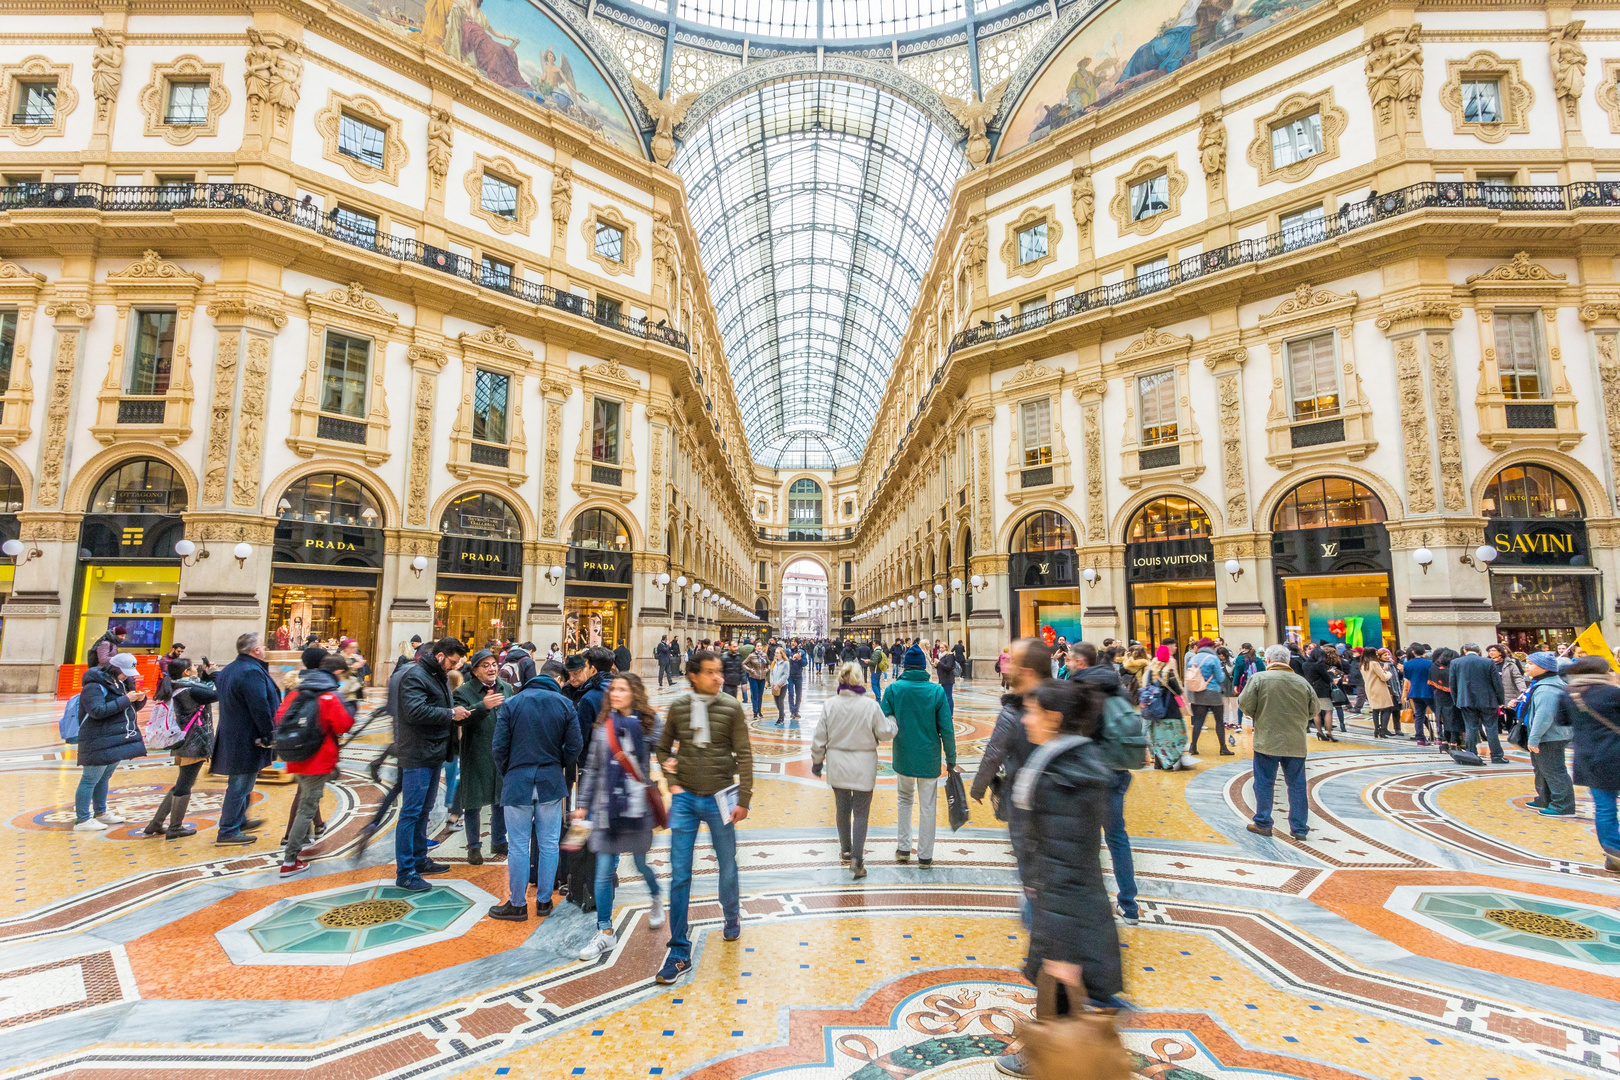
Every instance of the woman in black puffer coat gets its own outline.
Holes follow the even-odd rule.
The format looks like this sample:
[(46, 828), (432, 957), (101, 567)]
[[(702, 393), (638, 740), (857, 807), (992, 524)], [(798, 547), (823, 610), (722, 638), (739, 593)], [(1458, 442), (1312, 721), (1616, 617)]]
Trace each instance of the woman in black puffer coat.
[[(77, 752), (82, 774), (75, 796), (75, 831), (104, 831), (109, 825), (123, 824), (124, 818), (108, 811), (106, 804), (111, 775), (119, 762), (144, 756), (147, 752), (135, 714), (145, 698), (140, 691), (134, 690), (111, 660), (107, 664), (88, 669), (83, 676), (79, 702), (80, 731)], [(125, 657), (132, 681), (134, 666), (131, 654), (114, 654), (114, 658)]]
[(164, 836), (170, 840), (195, 835), (197, 828), (184, 820), (194, 783), (203, 765), (212, 755), (214, 736), (212, 705), (217, 699), (217, 693), (212, 685), (191, 677), (191, 661), (175, 658), (167, 663), (167, 685), (172, 687), (171, 704), (175, 721), (185, 735), (180, 744), (167, 749), (174, 754), (174, 762), (178, 770), (176, 782), (160, 803), (151, 821), (139, 835), (146, 837)]
[[(1018, 860), (1033, 910), (1025, 977), (1035, 983), (1044, 968), (1059, 984), (1059, 1012), (1066, 1013), (1075, 1009), (1067, 995), (1082, 992), (1096, 1006), (1119, 1007), (1116, 995), (1123, 989), (1119, 940), (1100, 862), (1100, 845), (1112, 776), (1093, 741), (1101, 728), (1102, 697), (1081, 683), (1047, 680), (1026, 700), (1024, 727), (1034, 750), (1014, 780), (1012, 800), (1025, 814), (1024, 849)], [(1002, 1072), (1015, 1076), (1029, 1075), (1020, 1055), (1009, 1055), (996, 1063)]]

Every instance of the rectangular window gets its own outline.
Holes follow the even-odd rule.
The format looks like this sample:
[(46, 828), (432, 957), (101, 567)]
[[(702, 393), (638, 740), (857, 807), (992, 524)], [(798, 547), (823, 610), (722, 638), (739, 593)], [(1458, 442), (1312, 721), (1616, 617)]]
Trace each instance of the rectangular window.
[(136, 315), (136, 325), (127, 388), (127, 392), (134, 395), (162, 395), (168, 391), (172, 368), (176, 315), (175, 311), (138, 311)]
[(766, 561), (759, 561), (757, 565), (757, 580), (760, 588), (764, 588), (768, 587), (769, 580), (768, 575), (768, 565)]
[(624, 230), (610, 224), (599, 222), (595, 226), (594, 250), (597, 255), (613, 262), (624, 262)]
[(383, 168), (387, 134), (386, 129), (345, 112), (341, 114), (338, 135), (338, 152), (374, 168)]
[(481, 281), (483, 285), (504, 289), (510, 288), (512, 279), (513, 268), (512, 264), (484, 255), (481, 260)]
[(1321, 118), (1318, 111), (1271, 128), (1273, 168), (1279, 169), (1321, 153), (1323, 149)]
[(854, 504), (852, 500), (846, 500), (844, 502), (844, 517), (849, 518), (854, 516)]
[(846, 587), (852, 584), (853, 572), (853, 563), (850, 561), (844, 561), (843, 566), (843, 582)]
[(1048, 224), (1043, 221), (1031, 225), (1017, 232), (1018, 260), (1020, 265), (1035, 261), (1048, 255)]
[(766, 517), (768, 512), (767, 508), (767, 504), (765, 500), (758, 500), (756, 507), (756, 513), (758, 517), (762, 518)]
[(210, 84), (206, 82), (174, 82), (169, 84), (168, 100), (164, 123), (174, 125), (192, 125), (207, 123)]
[(1492, 174), (1480, 173), (1477, 178), (1478, 183), (1486, 187), (1513, 187), (1517, 179), (1515, 174)]
[(594, 401), (592, 447), (593, 460), (613, 464), (620, 462), (620, 403), (597, 398)]
[(1176, 376), (1172, 369), (1138, 377), (1142, 440), (1143, 447), (1176, 442), (1178, 438), (1176, 399)]
[(1292, 398), (1293, 420), (1321, 419), (1338, 415), (1340, 405), (1339, 390), (1333, 335), (1332, 331), (1307, 338), (1286, 343)]
[(12, 118), (15, 125), (48, 125), (54, 121), (57, 86), (55, 80), (47, 82), (23, 82), (19, 84), (16, 112)]
[(507, 422), (510, 379), (507, 375), (479, 369), (475, 375), (473, 429), (473, 439), (504, 445), (507, 441)]
[(1542, 353), (1540, 314), (1535, 312), (1496, 312), (1494, 318), (1496, 348), (1502, 391), (1506, 397), (1513, 399), (1538, 399), (1545, 396), (1541, 357)]
[(364, 416), (371, 341), (329, 330), (327, 334), (321, 406), (323, 412), (358, 418)]
[(1473, 123), (1499, 123), (1502, 119), (1500, 84), (1497, 79), (1465, 81), (1462, 84), (1462, 96), (1465, 122)]
[(378, 232), (378, 218), (364, 213), (339, 206), (334, 208), (331, 218), (334, 234), (347, 242), (374, 243)]
[(1047, 304), (1045, 297), (1038, 297), (1021, 301), (1019, 307), (1019, 315), (1028, 323), (1039, 321), (1046, 312)]
[(599, 296), (595, 302), (596, 316), (599, 321), (611, 324), (616, 323), (622, 315), (622, 303), (617, 299)]
[(1165, 256), (1136, 264), (1133, 269), (1136, 283), (1139, 288), (1158, 288), (1168, 283), (1169, 258)]
[(0, 311), (0, 393), (6, 392), (9, 388), (14, 353), (18, 319), (18, 313), (14, 311)]
[(1169, 209), (1168, 188), (1168, 174), (1160, 174), (1131, 186), (1130, 193), (1132, 221), (1142, 220)]
[(1280, 219), (1280, 226), (1285, 247), (1289, 248), (1317, 242), (1325, 237), (1324, 212), (1322, 206), (1318, 205), (1305, 208), (1296, 212), (1284, 215)]
[(515, 219), (518, 193), (516, 184), (486, 171), (482, 177), (480, 206), (487, 212), (510, 219)]
[(1052, 443), (1050, 409), (1050, 398), (1022, 403), (1020, 407), (1021, 433), (1025, 467), (1049, 464), (1052, 460)]
[(969, 472), (969, 465), (967, 447), (967, 436), (965, 432), (958, 435), (958, 476), (957, 483), (959, 487), (967, 483)]

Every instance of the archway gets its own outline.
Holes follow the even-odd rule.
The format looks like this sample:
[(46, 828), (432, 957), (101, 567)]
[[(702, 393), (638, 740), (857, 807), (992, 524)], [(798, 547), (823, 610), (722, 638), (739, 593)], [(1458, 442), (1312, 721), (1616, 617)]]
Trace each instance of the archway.
[(820, 563), (810, 558), (799, 558), (788, 565), (783, 571), (781, 606), (782, 636), (787, 637), (825, 637), (828, 629), (828, 580), (826, 571)]
[(1600, 572), (1592, 567), (1584, 501), (1575, 482), (1548, 466), (1521, 460), (1504, 466), (1491, 477), (1479, 502), (1486, 519), (1485, 542), (1497, 555), (1488, 565), (1493, 607), (1501, 617), (1497, 632), (1515, 650), (1549, 649), (1572, 641), (1581, 630), (1600, 618)]
[(1327, 476), (1298, 483), (1280, 499), (1272, 515), (1272, 565), (1278, 609), (1288, 639), (1378, 648), (1395, 639), (1396, 628), (1390, 541), (1384, 524), (1387, 516), (1383, 501), (1371, 487), (1348, 476)]

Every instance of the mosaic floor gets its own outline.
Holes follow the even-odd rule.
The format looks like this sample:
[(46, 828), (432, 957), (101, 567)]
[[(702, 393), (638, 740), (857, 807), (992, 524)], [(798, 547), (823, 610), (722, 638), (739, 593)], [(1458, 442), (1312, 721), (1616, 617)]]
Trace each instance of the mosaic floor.
[[(983, 806), (959, 833), (942, 827), (932, 870), (893, 864), (894, 780), (880, 780), (868, 846), (870, 875), (857, 885), (839, 864), (830, 792), (809, 773), (808, 749), (827, 687), (811, 682), (799, 726), (777, 726), (773, 707), (756, 727), (756, 805), (739, 838), (745, 924), (740, 942), (722, 942), (714, 872), (700, 850), (694, 894), (695, 972), (673, 988), (653, 983), (666, 936), (647, 927), (647, 895), (638, 878), (619, 887), (616, 949), (593, 964), (575, 960), (596, 919), (563, 902), (549, 919), (514, 925), (481, 917), (504, 894), (505, 864), (467, 865), (461, 834), (434, 822), (452, 871), (424, 895), (393, 889), (390, 836), (362, 851), (358, 829), (381, 797), (362, 767), (374, 752), (356, 744), (323, 808), (328, 826), (312, 871), (283, 883), (272, 844), (291, 803), (291, 786), (260, 784), (256, 812), (272, 821), (259, 845), (222, 850), (211, 843), (223, 785), (205, 776), (191, 807), (200, 834), (177, 842), (135, 836), (173, 776), (166, 759), (137, 761), (115, 773), (110, 804), (132, 823), (98, 835), (71, 832), (75, 762), (55, 738), (55, 704), (43, 697), (0, 700), (0, 763), (10, 901), (0, 898), (0, 1077), (214, 1080), (296, 1075), (342, 1080), (394, 1077), (663, 1078), (818, 1080), (988, 1080), (1034, 995), (1018, 976), (1024, 945), (1008, 837)], [(1523, 806), (1532, 793), (1528, 761), (1473, 771), (1409, 742), (1375, 743), (1356, 721), (1339, 744), (1310, 743), (1311, 839), (1257, 838), (1243, 828), (1253, 805), (1244, 738), (1234, 758), (1208, 754), (1188, 773), (1138, 772), (1126, 804), (1143, 904), (1141, 926), (1121, 929), (1130, 1012), (1124, 1034), (1142, 1080), (1255, 1077), (1515, 1080), (1620, 1077), (1620, 876), (1604, 873), (1587, 801), (1576, 819), (1546, 820)], [(961, 684), (957, 692), (960, 759), (971, 769), (995, 718), (993, 687)], [(651, 860), (667, 876), (666, 833)]]

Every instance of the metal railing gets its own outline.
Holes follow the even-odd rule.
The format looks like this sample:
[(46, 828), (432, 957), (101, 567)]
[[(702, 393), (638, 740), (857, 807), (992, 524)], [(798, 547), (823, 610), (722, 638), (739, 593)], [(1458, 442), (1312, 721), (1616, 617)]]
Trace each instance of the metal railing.
[(268, 217), (385, 257), (415, 263), (535, 304), (564, 311), (636, 337), (690, 351), (689, 336), (676, 329), (619, 313), (599, 312), (593, 300), (538, 283), (501, 276), (486, 280), (479, 261), (416, 240), (347, 227), (314, 205), (255, 185), (234, 183), (155, 186), (119, 186), (90, 183), (25, 183), (0, 187), (0, 212), (29, 209), (87, 209), (108, 212), (168, 212), (184, 209), (211, 210), (240, 210)]
[(1303, 250), (1384, 221), (1425, 209), (1480, 208), (1513, 211), (1559, 211), (1590, 208), (1620, 208), (1620, 181), (1606, 180), (1557, 185), (1502, 185), (1471, 182), (1425, 182), (1387, 193), (1376, 193), (1360, 203), (1346, 204), (1338, 213), (1317, 222), (1238, 242), (1188, 257), (1164, 269), (1067, 297), (1022, 313), (963, 330), (953, 337), (949, 352), (1022, 334), (1076, 314), (1120, 304), (1235, 267)]

